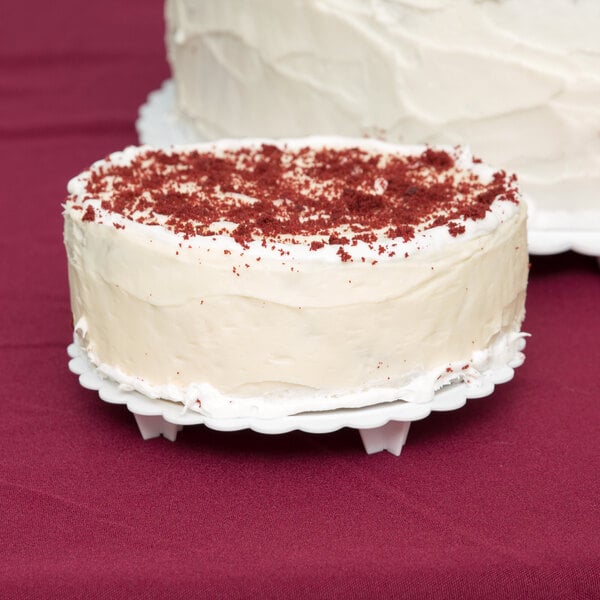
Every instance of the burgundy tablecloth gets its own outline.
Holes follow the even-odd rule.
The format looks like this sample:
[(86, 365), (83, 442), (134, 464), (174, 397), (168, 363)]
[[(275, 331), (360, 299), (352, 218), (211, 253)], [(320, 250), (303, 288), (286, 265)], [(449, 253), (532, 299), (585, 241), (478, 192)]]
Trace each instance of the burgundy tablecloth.
[(0, 596), (11, 598), (85, 597), (330, 598), (600, 598), (599, 436), (600, 430), (599, 342), (600, 274), (595, 259), (572, 254), (532, 259), (526, 329), (532, 333), (525, 365), (490, 398), (471, 402), (460, 411), (435, 415), (414, 424), (400, 459), (386, 453), (366, 456), (356, 431), (344, 430), (326, 435), (295, 433), (271, 437), (250, 432), (219, 433), (200, 427), (185, 428), (175, 444), (164, 439), (142, 442), (133, 418), (124, 407), (106, 405), (68, 373), (66, 351), (71, 329), (60, 206), (68, 179), (97, 158), (137, 141), (133, 123), (140, 103), (168, 76), (163, 43), (162, 0), (5, 2), (0, 7), (0, 167), (1, 171), (0, 390)]

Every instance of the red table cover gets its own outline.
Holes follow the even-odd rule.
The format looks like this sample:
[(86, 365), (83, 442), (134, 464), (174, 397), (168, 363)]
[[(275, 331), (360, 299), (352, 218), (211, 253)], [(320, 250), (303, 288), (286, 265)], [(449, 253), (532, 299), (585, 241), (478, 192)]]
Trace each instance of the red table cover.
[(101, 402), (96, 393), (82, 389), (67, 368), (66, 348), (72, 334), (60, 213), (67, 180), (95, 160), (136, 141), (134, 122), (139, 105), (169, 74), (163, 42), (162, 0), (19, 2), (4, 0), (0, 9), (0, 91), (1, 211), (0, 348), (2, 415), (0, 419), (0, 596), (10, 598), (82, 597), (213, 598), (600, 598), (599, 481), (600, 387), (599, 381), (600, 275), (594, 258), (570, 254), (532, 259), (526, 330), (532, 333), (525, 365), (489, 398), (470, 401), (465, 408), (414, 422), (402, 456), (365, 454), (356, 430), (314, 436), (299, 432), (274, 437), (250, 432), (218, 433), (200, 426), (184, 428), (174, 444), (162, 438), (144, 442), (128, 410)]

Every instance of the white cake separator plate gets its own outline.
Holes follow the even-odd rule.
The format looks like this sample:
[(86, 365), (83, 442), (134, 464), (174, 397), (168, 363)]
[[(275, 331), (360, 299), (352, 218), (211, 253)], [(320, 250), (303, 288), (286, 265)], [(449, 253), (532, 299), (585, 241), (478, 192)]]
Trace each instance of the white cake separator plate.
[[(179, 113), (176, 108), (174, 82), (170, 79), (164, 82), (161, 88), (150, 93), (147, 100), (139, 109), (139, 115), (136, 125), (140, 143), (161, 147), (166, 147), (171, 145), (193, 143), (203, 141), (193, 126), (192, 122)], [(530, 253), (542, 255), (559, 253), (571, 250), (583, 254), (600, 257), (600, 230), (586, 230), (587, 216), (569, 213), (567, 222), (576, 224), (573, 228), (565, 229), (565, 220), (560, 213), (546, 212), (539, 209), (534, 220), (530, 220), (528, 245)], [(594, 220), (600, 219), (600, 208), (594, 215)]]
[(600, 231), (572, 230), (542, 230), (530, 229), (528, 232), (528, 246), (531, 254), (540, 255), (545, 255), (556, 254), (572, 250), (580, 254), (588, 255), (597, 257), (600, 265)]
[(485, 371), (478, 380), (470, 383), (455, 383), (437, 391), (432, 401), (427, 403), (391, 402), (360, 408), (304, 413), (274, 418), (247, 417), (243, 418), (212, 418), (184, 408), (181, 404), (147, 397), (138, 392), (121, 390), (116, 382), (101, 375), (75, 343), (66, 348), (70, 357), (69, 370), (78, 375), (81, 386), (98, 392), (101, 399), (108, 403), (125, 405), (134, 415), (142, 437), (148, 439), (163, 436), (174, 442), (182, 426), (202, 424), (211, 429), (222, 431), (235, 431), (248, 429), (265, 434), (279, 434), (297, 430), (316, 434), (332, 432), (345, 427), (358, 429), (366, 452), (370, 454), (386, 450), (395, 455), (399, 456), (406, 440), (411, 422), (425, 418), (433, 411), (448, 411), (458, 409), (465, 405), (467, 399), (481, 398), (491, 395), (496, 384), (505, 383), (513, 378), (514, 370), (524, 362), (523, 354), (518, 352), (517, 357), (506, 366)]

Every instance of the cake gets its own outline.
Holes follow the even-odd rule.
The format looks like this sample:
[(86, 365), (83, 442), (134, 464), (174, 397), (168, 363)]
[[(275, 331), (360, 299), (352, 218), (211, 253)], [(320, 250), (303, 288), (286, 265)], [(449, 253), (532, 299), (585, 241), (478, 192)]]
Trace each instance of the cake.
[(527, 273), (526, 211), (514, 176), (486, 166), (466, 149), (451, 147), (400, 146), (373, 140), (317, 137), (285, 140), (228, 140), (162, 150), (150, 147), (131, 147), (106, 157), (69, 182), (64, 214), (75, 341), (102, 375), (150, 397), (180, 402), (190, 409), (215, 417), (261, 416), (266, 417), (395, 401), (428, 402), (439, 388), (456, 382), (475, 381), (490, 368), (513, 363), (520, 356)]
[(166, 0), (167, 44), (179, 112), (195, 127), (199, 139), (254, 136), (282, 137), (321, 134), (376, 137), (400, 143), (464, 144), (493, 164), (518, 174), (523, 193), (532, 201), (530, 217), (539, 229), (556, 223), (556, 214), (546, 223), (547, 214), (563, 211), (562, 226), (592, 228), (600, 225), (600, 1), (586, 0)]

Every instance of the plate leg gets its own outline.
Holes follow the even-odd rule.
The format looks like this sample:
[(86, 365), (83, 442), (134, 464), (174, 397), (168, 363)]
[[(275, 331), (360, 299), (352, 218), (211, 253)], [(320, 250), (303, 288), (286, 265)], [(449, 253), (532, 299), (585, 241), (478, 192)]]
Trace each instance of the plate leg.
[(367, 453), (371, 454), (386, 450), (394, 455), (399, 456), (406, 440), (410, 426), (410, 421), (391, 421), (386, 424), (377, 428), (359, 430), (363, 444)]
[(146, 415), (134, 414), (139, 430), (144, 440), (155, 438), (162, 435), (167, 439), (174, 442), (176, 440), (177, 434), (183, 427), (166, 421), (161, 415)]

